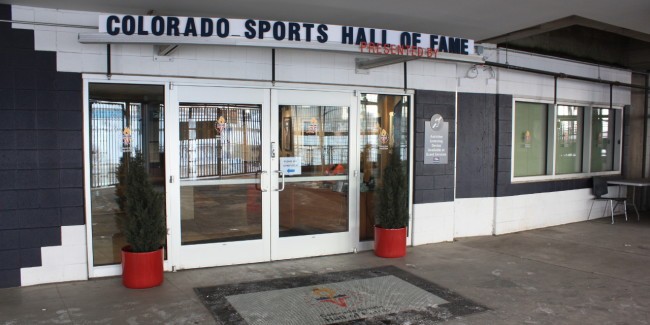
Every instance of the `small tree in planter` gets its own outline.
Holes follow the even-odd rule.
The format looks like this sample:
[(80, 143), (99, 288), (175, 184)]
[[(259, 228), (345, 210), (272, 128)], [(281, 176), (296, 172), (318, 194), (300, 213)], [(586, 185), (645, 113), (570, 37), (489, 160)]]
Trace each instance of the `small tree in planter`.
[(157, 192), (149, 181), (146, 171), (144, 158), (141, 153), (137, 151), (135, 158), (125, 154), (118, 168), (118, 177), (119, 183), (116, 190), (118, 204), (124, 212), (118, 220), (118, 224), (129, 245), (122, 249), (123, 284), (130, 288), (146, 288), (161, 285), (163, 278), (163, 253), (162, 246), (166, 237), (166, 229), (164, 207), (164, 197), (162, 193)]
[(406, 238), (409, 215), (408, 208), (408, 181), (407, 174), (402, 162), (399, 157), (397, 150), (393, 150), (393, 154), (389, 165), (385, 168), (382, 179), (382, 186), (378, 189), (379, 199), (375, 230), (375, 255), (382, 257), (403, 257), (406, 253)]

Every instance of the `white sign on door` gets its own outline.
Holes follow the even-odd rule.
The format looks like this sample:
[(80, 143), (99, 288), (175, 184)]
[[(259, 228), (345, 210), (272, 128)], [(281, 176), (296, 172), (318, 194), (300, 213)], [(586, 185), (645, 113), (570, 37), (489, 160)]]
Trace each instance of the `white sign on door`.
[(301, 175), (301, 157), (280, 157), (280, 169), (285, 176), (297, 175)]

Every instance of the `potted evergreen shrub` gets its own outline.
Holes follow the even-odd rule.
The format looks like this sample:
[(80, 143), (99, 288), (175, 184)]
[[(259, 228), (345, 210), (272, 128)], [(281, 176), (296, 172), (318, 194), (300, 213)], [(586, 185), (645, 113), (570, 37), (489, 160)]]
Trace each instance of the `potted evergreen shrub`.
[(378, 189), (379, 198), (376, 219), (374, 248), (376, 256), (392, 258), (405, 256), (406, 252), (406, 247), (407, 229), (409, 216), (408, 209), (408, 180), (406, 170), (397, 153), (399, 151), (394, 150), (389, 164), (385, 169), (383, 175), (383, 183)]
[(166, 225), (164, 209), (164, 198), (163, 194), (155, 190), (153, 186), (149, 181), (145, 166), (145, 162), (142, 154), (138, 151), (135, 156), (125, 153), (117, 170), (119, 183), (116, 188), (117, 201), (120, 208), (123, 212), (118, 219), (118, 225), (128, 244), (122, 248), (122, 270), (123, 284), (129, 288), (148, 288), (160, 285), (163, 280), (163, 246), (166, 236)]

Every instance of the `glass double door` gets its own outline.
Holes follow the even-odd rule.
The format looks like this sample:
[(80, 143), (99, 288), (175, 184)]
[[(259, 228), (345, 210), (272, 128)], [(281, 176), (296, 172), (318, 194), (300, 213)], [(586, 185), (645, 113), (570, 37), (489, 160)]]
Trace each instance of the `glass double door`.
[(357, 188), (349, 166), (358, 166), (350, 160), (350, 148), (356, 148), (354, 123), (349, 123), (356, 109), (356, 100), (351, 92), (327, 92), (191, 86), (177, 86), (171, 94), (171, 102), (178, 105), (169, 111), (168, 132), (179, 135), (170, 139), (169, 149), (177, 152), (168, 159), (169, 168), (168, 207), (172, 244), (169, 248), (173, 263), (178, 269), (245, 263), (350, 252), (355, 246), (359, 236), (350, 229), (359, 229), (354, 218), (356, 206), (350, 198), (351, 189)]

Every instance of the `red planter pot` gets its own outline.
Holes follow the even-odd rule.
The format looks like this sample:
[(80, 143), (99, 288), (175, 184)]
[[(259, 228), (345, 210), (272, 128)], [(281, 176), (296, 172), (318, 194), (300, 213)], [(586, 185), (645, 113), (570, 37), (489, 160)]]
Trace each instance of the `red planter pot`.
[(139, 289), (149, 288), (161, 285), (163, 281), (163, 248), (153, 252), (146, 252), (138, 253), (130, 252), (130, 246), (127, 246), (122, 249), (122, 273), (123, 285), (128, 288)]
[(407, 228), (389, 229), (382, 228), (378, 226), (375, 226), (374, 231), (375, 236), (374, 241), (374, 250), (376, 256), (388, 258), (394, 258), (406, 256), (406, 248)]

